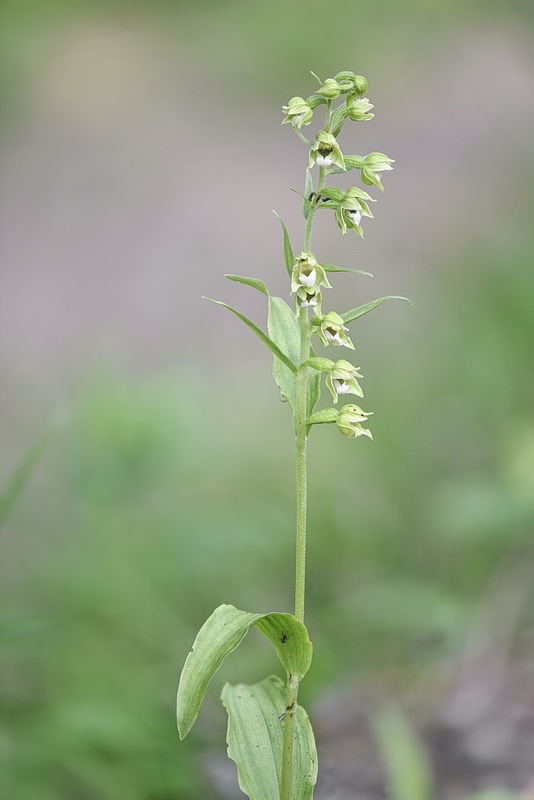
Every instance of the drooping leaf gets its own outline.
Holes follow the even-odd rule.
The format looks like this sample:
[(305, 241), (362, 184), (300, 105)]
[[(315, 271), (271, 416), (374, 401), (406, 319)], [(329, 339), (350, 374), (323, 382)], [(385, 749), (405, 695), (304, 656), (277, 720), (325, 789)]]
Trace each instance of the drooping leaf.
[(275, 210), (274, 213), (276, 217), (277, 217), (282, 227), (283, 233), (284, 260), (288, 274), (291, 277), (294, 263), (294, 256), (290, 241), (288, 232), (286, 227), (282, 219)]
[(326, 272), (339, 273), (353, 273), (362, 275), (370, 277), (373, 277), (371, 273), (364, 271), (360, 270), (341, 267), (331, 264), (320, 264)]
[(225, 277), (235, 282), (242, 284), (247, 285), (253, 288), (267, 296), (269, 296), (268, 290), (264, 282), (258, 279), (254, 278), (245, 277), (232, 274), (225, 274)]
[(313, 180), (310, 169), (306, 169), (306, 174), (304, 194), (304, 201), (302, 207), (303, 216), (307, 221), (310, 211), (310, 198), (314, 190)]
[[(228, 755), (237, 765), (240, 789), (252, 800), (276, 800), (280, 794), (281, 772), (283, 745), (283, 729), (285, 709), (285, 684), (276, 676), (272, 676), (254, 685), (225, 685), (221, 697), (228, 714)], [(291, 797), (300, 800), (311, 800), (317, 777), (318, 762), (313, 732), (307, 715), (303, 708), (297, 705), (295, 712), (293, 765), (293, 776)]]
[(272, 641), (282, 664), (288, 673), (296, 674), (302, 677), (308, 670), (311, 662), (312, 646), (305, 626), (296, 619), (293, 615), (275, 612), (268, 614), (259, 614), (242, 611), (231, 605), (223, 604), (217, 608), (200, 629), (182, 670), (177, 695), (177, 723), (180, 739), (184, 738), (191, 728), (197, 716), (209, 682), (227, 655), (237, 648), (253, 624)]
[(297, 369), (295, 365), (265, 333), (252, 322), (252, 321), (229, 305), (223, 302), (204, 297), (204, 299), (228, 309), (246, 324), (271, 351), (291, 372), (296, 373)]
[[(269, 297), (268, 331), (271, 338), (292, 363), (300, 364), (300, 328), (294, 313), (284, 300), (278, 297)], [(286, 400), (294, 416), (295, 408), (295, 394), (296, 390), (295, 375), (279, 360), (275, 359), (273, 367), (273, 375), (282, 395)]]
[(407, 298), (399, 296), (386, 296), (370, 302), (344, 313), (341, 316), (343, 320), (347, 324), (362, 316), (387, 301), (395, 299), (404, 300), (410, 303), (412, 302)]

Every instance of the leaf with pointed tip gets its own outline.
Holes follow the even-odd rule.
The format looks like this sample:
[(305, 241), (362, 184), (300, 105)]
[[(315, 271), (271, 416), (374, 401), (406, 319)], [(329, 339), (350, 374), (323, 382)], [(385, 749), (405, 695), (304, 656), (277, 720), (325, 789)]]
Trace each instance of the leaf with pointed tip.
[(268, 614), (259, 614), (242, 611), (231, 605), (223, 604), (217, 608), (200, 629), (182, 670), (177, 695), (177, 725), (181, 740), (186, 736), (196, 719), (209, 682), (227, 655), (237, 648), (252, 626), (256, 626), (274, 645), (280, 660), (288, 674), (295, 674), (301, 677), (308, 671), (311, 662), (312, 648), (306, 627), (292, 615), (275, 612)]
[(294, 256), (290, 241), (288, 232), (286, 227), (280, 215), (276, 211), (272, 211), (278, 219), (282, 227), (283, 232), (284, 252), (284, 259), (287, 272), (291, 277), (292, 273), (294, 262)]
[(408, 301), (411, 305), (411, 301), (407, 298), (400, 296), (386, 296), (370, 302), (349, 311), (341, 315), (343, 321), (347, 324), (364, 315), (385, 302), (396, 299)]
[[(281, 773), (283, 749), (283, 723), (285, 712), (285, 685), (278, 676), (271, 676), (253, 685), (238, 684), (234, 686), (226, 684), (223, 689), (221, 699), (228, 713), (228, 755), (236, 763), (240, 789), (252, 800), (272, 800), (280, 796)], [(318, 760), (313, 733), (307, 714), (300, 705), (295, 707), (293, 761), (293, 771), (291, 797), (300, 800), (312, 800), (314, 787), (317, 779)]]
[(297, 368), (270, 338), (248, 318), (224, 302), (211, 299), (211, 298), (204, 297), (202, 298), (228, 309), (246, 324), (271, 351), (291, 372), (295, 373), (297, 372)]
[(304, 201), (302, 207), (302, 211), (305, 219), (307, 220), (310, 212), (310, 197), (314, 190), (313, 180), (310, 169), (306, 169), (306, 174), (304, 194)]
[(351, 273), (358, 274), (370, 277), (373, 277), (371, 273), (362, 270), (346, 268), (340, 267), (336, 265), (330, 264), (321, 264), (322, 268), (327, 272), (346, 273)]
[[(307, 406), (307, 417), (312, 414), (320, 398), (321, 386), (321, 377), (320, 373), (314, 370), (310, 370), (308, 373)], [(316, 356), (314, 349), (310, 347), (310, 354), (314, 359)], [(309, 433), (309, 425), (307, 430)]]
[[(292, 363), (298, 364), (300, 360), (300, 328), (294, 313), (284, 300), (278, 297), (269, 297), (268, 331), (271, 338)], [(295, 375), (287, 369), (283, 363), (275, 359), (273, 367), (273, 375), (282, 395), (287, 402), (295, 417)]]
[(240, 276), (232, 274), (225, 274), (225, 277), (235, 282), (242, 284), (247, 285), (257, 290), (267, 296), (269, 296), (269, 292), (264, 282), (258, 279)]

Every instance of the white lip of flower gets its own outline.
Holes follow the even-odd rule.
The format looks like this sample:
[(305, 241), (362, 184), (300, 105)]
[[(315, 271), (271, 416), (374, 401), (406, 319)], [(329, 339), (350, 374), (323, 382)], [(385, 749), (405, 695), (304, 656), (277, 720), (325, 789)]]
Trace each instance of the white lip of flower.
[(346, 209), (345, 212), (346, 214), (351, 220), (354, 224), (359, 225), (361, 221), (361, 212), (357, 210), (353, 209)]
[(298, 274), (298, 279), (300, 283), (304, 286), (309, 287), (309, 288), (314, 286), (316, 282), (316, 277), (317, 277), (315, 269), (313, 269), (307, 274), (302, 272)]
[(304, 112), (302, 113), (297, 115), (293, 115), (291, 120), (293, 124), (298, 126), (301, 122), (304, 116)]
[(344, 394), (350, 394), (350, 386), (342, 379), (333, 379), (333, 385), (337, 394), (339, 395)]
[(333, 162), (332, 158), (329, 155), (325, 157), (323, 156), (319, 153), (317, 153), (316, 158), (316, 164), (320, 167), (328, 167), (332, 166)]
[(310, 294), (306, 293), (306, 299), (302, 301), (301, 302), (301, 307), (312, 307), (317, 306), (317, 298), (315, 292), (314, 294)]
[(338, 343), (339, 344), (343, 344), (343, 341), (340, 335), (340, 332), (330, 328), (325, 328), (324, 332), (327, 340)]

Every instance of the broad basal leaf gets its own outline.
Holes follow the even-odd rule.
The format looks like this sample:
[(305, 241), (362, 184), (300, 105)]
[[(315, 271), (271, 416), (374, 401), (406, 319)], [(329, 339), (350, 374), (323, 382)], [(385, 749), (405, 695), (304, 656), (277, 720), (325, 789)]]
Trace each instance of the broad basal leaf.
[(266, 334), (244, 315), (239, 312), (224, 302), (210, 299), (211, 298), (204, 297), (203, 299), (209, 300), (211, 302), (219, 305), (229, 310), (247, 325), (286, 367), (292, 372), (296, 373), (297, 369), (295, 365)]
[(259, 614), (242, 611), (231, 605), (224, 604), (218, 607), (204, 624), (196, 637), (193, 647), (186, 660), (180, 679), (177, 696), (177, 722), (179, 734), (182, 739), (186, 736), (195, 721), (209, 682), (227, 655), (237, 648), (253, 624), (272, 641), (282, 664), (288, 674), (295, 674), (301, 677), (308, 671), (311, 662), (312, 648), (306, 627), (290, 614), (274, 612), (269, 614)]
[(341, 316), (343, 320), (347, 324), (362, 316), (387, 301), (395, 299), (404, 300), (410, 303), (412, 302), (405, 297), (397, 296), (386, 296), (370, 302), (344, 313)]
[[(276, 675), (253, 685), (239, 684), (235, 686), (225, 684), (221, 698), (228, 714), (228, 755), (237, 765), (240, 789), (252, 800), (277, 800), (280, 794), (284, 718), (285, 712), (285, 685)], [(312, 729), (306, 713), (302, 707), (297, 705), (295, 712), (293, 767), (293, 783), (291, 797), (300, 800), (311, 800), (317, 777), (317, 754)]]

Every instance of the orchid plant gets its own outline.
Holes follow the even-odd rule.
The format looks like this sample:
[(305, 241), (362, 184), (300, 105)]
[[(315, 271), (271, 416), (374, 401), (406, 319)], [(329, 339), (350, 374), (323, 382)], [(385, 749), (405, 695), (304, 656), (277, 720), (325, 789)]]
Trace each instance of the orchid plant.
[[(358, 170), (364, 186), (383, 190), (381, 174), (392, 170), (392, 159), (377, 151), (364, 156), (342, 154), (338, 139), (346, 120), (360, 122), (372, 119), (372, 105), (366, 97), (367, 79), (347, 70), (323, 81), (312, 73), (319, 83), (317, 91), (306, 99), (294, 96), (283, 109), (285, 116), (282, 124), (288, 124), (309, 149), (302, 208), (305, 224), (302, 250), (295, 257), (286, 226), (281, 219), (284, 260), (295, 302), (293, 310), (282, 298), (271, 295), (263, 280), (231, 274), (225, 277), (257, 290), (267, 297), (268, 310), (267, 333), (244, 315), (222, 301), (212, 301), (228, 309), (250, 328), (274, 355), (274, 378), (292, 416), (296, 443), (296, 541), (294, 613), (276, 612), (264, 614), (244, 611), (227, 604), (220, 605), (200, 629), (181, 673), (177, 698), (177, 721), (180, 738), (186, 737), (197, 716), (208, 685), (224, 658), (240, 644), (252, 626), (256, 628), (272, 642), (285, 672), (285, 680), (273, 675), (253, 685), (224, 685), (221, 698), (228, 715), (228, 755), (236, 763), (240, 788), (252, 800), (311, 800), (319, 769), (314, 737), (307, 713), (297, 702), (300, 683), (311, 666), (312, 645), (304, 623), (307, 496), (306, 453), (308, 435), (314, 425), (334, 424), (346, 438), (373, 437), (366, 425), (371, 413), (352, 402), (336, 408), (340, 395), (363, 397), (360, 369), (344, 359), (334, 360), (315, 354), (316, 340), (326, 347), (354, 348), (347, 326), (388, 300), (406, 298), (382, 297), (340, 314), (334, 311), (323, 312), (323, 291), (331, 288), (328, 275), (350, 272), (369, 276), (360, 270), (319, 262), (312, 249), (312, 230), (317, 213), (331, 211), (343, 235), (350, 230), (363, 237), (362, 220), (373, 216), (369, 204), (375, 201), (366, 190), (354, 186), (345, 191), (326, 182), (333, 175)], [(324, 124), (311, 141), (300, 130), (315, 121), (318, 111), (324, 111)], [(322, 375), (334, 405), (317, 411)]]

